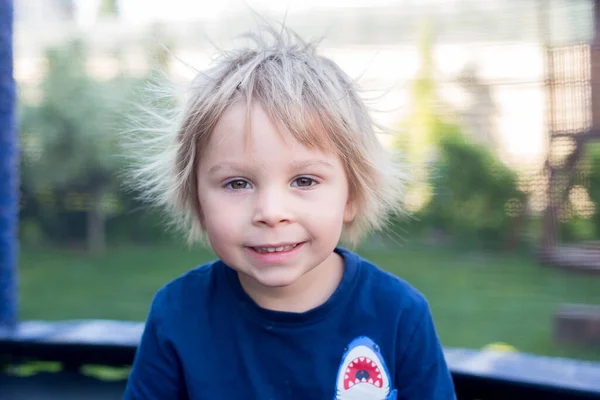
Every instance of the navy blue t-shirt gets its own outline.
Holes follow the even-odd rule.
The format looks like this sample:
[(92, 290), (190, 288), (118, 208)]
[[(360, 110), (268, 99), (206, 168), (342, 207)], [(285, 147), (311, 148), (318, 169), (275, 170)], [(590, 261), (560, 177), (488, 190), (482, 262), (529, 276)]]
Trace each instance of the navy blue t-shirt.
[(345, 261), (345, 271), (340, 285), (328, 301), (317, 308), (301, 313), (274, 311), (259, 307), (242, 289), (235, 271), (219, 260), (195, 269), (169, 283), (159, 291), (154, 298), (125, 392), (125, 399), (162, 400), (188, 399), (199, 400), (271, 400), (323, 400), (370, 399), (455, 400), (453, 384), (432, 319), (427, 301), (419, 292), (404, 281), (380, 269), (351, 251), (338, 248)]

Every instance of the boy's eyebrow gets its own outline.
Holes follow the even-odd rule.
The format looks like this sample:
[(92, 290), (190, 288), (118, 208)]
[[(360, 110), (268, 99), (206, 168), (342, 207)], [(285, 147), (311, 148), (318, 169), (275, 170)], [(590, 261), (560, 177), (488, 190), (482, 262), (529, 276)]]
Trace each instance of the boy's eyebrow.
[(223, 162), (225, 163), (220, 163), (215, 165), (210, 168), (208, 172), (209, 174), (213, 174), (219, 172), (219, 171), (224, 169), (231, 170), (244, 170), (243, 166), (240, 165), (235, 163), (229, 162)]
[[(332, 164), (324, 160), (305, 160), (303, 161), (295, 161), (291, 163), (291, 169), (300, 169), (313, 166), (323, 166), (327, 168), (335, 168)], [(208, 173), (213, 174), (219, 171), (224, 169), (233, 170), (248, 170), (248, 168), (242, 165), (236, 163), (230, 162), (223, 162), (215, 165), (209, 169)]]
[(334, 168), (334, 166), (330, 163), (324, 160), (304, 160), (306, 161), (302, 161), (292, 162), (291, 165), (293, 169), (301, 169), (306, 167), (317, 166), (324, 166), (328, 168)]

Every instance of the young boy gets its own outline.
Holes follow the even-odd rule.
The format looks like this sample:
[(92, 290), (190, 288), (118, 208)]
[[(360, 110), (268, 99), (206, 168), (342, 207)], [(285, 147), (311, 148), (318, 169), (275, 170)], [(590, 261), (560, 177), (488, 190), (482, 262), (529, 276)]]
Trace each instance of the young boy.
[(189, 228), (191, 240), (206, 237), (219, 259), (199, 267), (165, 285), (155, 296), (127, 386), (125, 399), (219, 399), (380, 400), (384, 399), (455, 400), (454, 388), (426, 300), (415, 288), (337, 244), (342, 237), (354, 245), (365, 233), (381, 227), (389, 213), (399, 211), (402, 174), (376, 138), (372, 121), (351, 80), (333, 62), (315, 53), (314, 46), (301, 42), (293, 34), (270, 32), (274, 40), (257, 39), (254, 47), (221, 55), (210, 70), (198, 74), (169, 146), (139, 170), (139, 186), (152, 198), (171, 209)]

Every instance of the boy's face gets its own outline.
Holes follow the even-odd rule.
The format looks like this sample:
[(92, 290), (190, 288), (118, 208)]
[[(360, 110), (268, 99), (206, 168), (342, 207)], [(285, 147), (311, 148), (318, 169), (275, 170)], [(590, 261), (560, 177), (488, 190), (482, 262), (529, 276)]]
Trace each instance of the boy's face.
[(245, 129), (246, 106), (238, 102), (219, 121), (207, 146), (203, 149), (198, 169), (198, 194), (203, 217), (202, 224), (216, 254), (228, 265), (240, 273), (240, 280), (262, 289), (293, 286), (311, 271), (315, 277), (332, 262), (340, 262), (333, 251), (339, 240), (344, 222), (350, 222), (354, 216), (353, 208), (349, 203), (349, 191), (347, 179), (341, 159), (336, 155), (305, 147), (299, 143), (287, 132), (279, 132), (260, 105), (253, 105), (251, 117), (250, 136)]

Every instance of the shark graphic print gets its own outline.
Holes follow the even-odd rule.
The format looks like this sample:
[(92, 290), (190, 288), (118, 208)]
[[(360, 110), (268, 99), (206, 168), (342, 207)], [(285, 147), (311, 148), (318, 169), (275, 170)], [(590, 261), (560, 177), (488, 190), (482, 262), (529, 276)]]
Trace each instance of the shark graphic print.
[(338, 372), (336, 383), (335, 396), (335, 400), (395, 400), (397, 397), (397, 391), (392, 389), (390, 375), (384, 360), (377, 344), (367, 337), (362, 336), (354, 339), (349, 345), (343, 356)]

